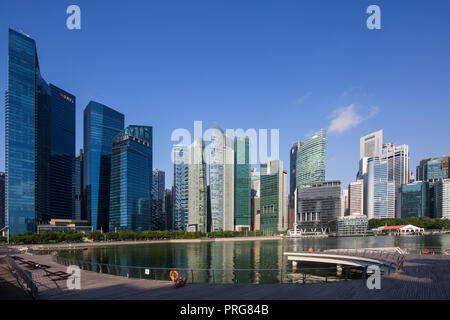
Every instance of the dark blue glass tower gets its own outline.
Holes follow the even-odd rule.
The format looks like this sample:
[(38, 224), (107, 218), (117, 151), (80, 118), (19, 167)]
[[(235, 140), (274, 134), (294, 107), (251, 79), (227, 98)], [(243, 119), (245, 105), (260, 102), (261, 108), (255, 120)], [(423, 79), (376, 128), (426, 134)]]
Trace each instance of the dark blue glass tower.
[(152, 135), (152, 127), (144, 126), (135, 126), (133, 125), (128, 127), (114, 139), (112, 152), (111, 173), (110, 224), (110, 231), (131, 230), (137, 231), (146, 230), (150, 230), (152, 226)]
[[(64, 91), (52, 85), (48, 85), (41, 75), (35, 41), (26, 35), (9, 29), (8, 46), (8, 87), (6, 93), (6, 115), (5, 120), (6, 140), (6, 223), (9, 227), (11, 235), (27, 232), (34, 232), (37, 224), (48, 223), (50, 219), (60, 217), (61, 208), (67, 208), (62, 216), (71, 218), (73, 197), (66, 197), (65, 185), (72, 185), (71, 164), (65, 165), (59, 175), (52, 178), (52, 170), (60, 169), (59, 159), (54, 163), (51, 159), (57, 159), (61, 153), (74, 155), (75, 139), (75, 97)], [(60, 93), (64, 94), (66, 101), (61, 101)]]
[(109, 225), (110, 180), (111, 166), (111, 155), (113, 139), (124, 129), (124, 115), (106, 106), (96, 102), (91, 101), (84, 111), (84, 165), (83, 176), (84, 202), (86, 207), (84, 211), (86, 216), (80, 217), (84, 220), (88, 220), (94, 230), (99, 230), (108, 231)]

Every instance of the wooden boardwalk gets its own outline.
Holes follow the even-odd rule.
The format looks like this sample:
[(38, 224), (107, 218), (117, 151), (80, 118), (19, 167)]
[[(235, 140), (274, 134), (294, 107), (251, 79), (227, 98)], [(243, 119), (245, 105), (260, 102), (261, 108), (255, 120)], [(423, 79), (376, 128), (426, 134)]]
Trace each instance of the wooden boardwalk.
[[(366, 285), (365, 280), (354, 280), (331, 283), (303, 284), (190, 284), (183, 288), (175, 289), (171, 282), (139, 279), (133, 279), (81, 270), (81, 290), (68, 290), (65, 280), (54, 281), (45, 276), (45, 272), (41, 270), (33, 270), (33, 278), (37, 283), (39, 290), (39, 299), (53, 300), (58, 299), (95, 300), (104, 299), (130, 299), (197, 300), (291, 300), (326, 299), (338, 300), (359, 299), (385, 299), (389, 300), (398, 299), (450, 299), (450, 256), (434, 255), (430, 256), (420, 255), (407, 255), (403, 271), (382, 277), (380, 290), (369, 290)], [(50, 256), (28, 255), (19, 255), (26, 259), (51, 266), (52, 271), (66, 271), (66, 267), (53, 262)]]

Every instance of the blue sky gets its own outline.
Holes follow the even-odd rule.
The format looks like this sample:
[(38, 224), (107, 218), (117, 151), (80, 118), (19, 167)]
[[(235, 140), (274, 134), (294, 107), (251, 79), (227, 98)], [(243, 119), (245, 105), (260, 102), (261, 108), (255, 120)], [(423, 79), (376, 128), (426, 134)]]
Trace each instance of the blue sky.
[[(175, 128), (193, 129), (193, 120), (202, 120), (205, 129), (217, 122), (223, 128), (255, 128), (280, 129), (280, 157), (289, 167), (289, 148), (294, 141), (305, 140), (307, 134), (322, 127), (329, 128), (327, 147), (327, 179), (341, 179), (345, 185), (354, 179), (358, 166), (360, 136), (383, 128), (385, 142), (409, 145), (412, 169), (423, 158), (450, 154), (449, 129), (450, 109), (450, 23), (448, 17), (450, 2), (445, 0), (384, 1), (346, 0), (313, 1), (285, 0), (278, 1), (254, 0), (193, 0), (127, 1), (1, 0), (0, 5), (0, 89), (3, 93), (7, 84), (7, 27), (24, 31), (37, 41), (41, 72), (46, 80), (77, 96), (77, 149), (82, 148), (82, 111), (91, 99), (105, 104), (125, 114), (126, 124), (152, 125), (154, 129), (154, 166), (166, 170), (166, 186), (172, 185), (171, 134)], [(366, 26), (366, 7), (375, 3), (381, 7), (382, 30), (368, 30)], [(82, 30), (66, 29), (66, 8), (73, 3), (81, 6)], [(4, 103), (0, 115), (0, 169), (4, 170)]]

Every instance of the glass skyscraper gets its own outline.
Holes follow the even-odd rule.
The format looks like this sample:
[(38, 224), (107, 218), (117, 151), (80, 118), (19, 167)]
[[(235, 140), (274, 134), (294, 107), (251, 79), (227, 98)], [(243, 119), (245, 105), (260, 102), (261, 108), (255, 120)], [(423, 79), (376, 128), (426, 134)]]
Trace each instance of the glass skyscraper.
[(235, 205), (234, 209), (235, 221), (235, 227), (237, 231), (244, 230), (251, 230), (252, 221), (251, 216), (251, 176), (250, 153), (250, 142), (249, 138), (245, 138), (235, 137), (234, 141), (235, 159), (235, 178), (234, 176), (235, 184)]
[(173, 148), (174, 176), (173, 189), (173, 203), (174, 219), (173, 217), (174, 230), (187, 230), (188, 218), (188, 206), (189, 184), (189, 158), (188, 147), (183, 145), (175, 145)]
[(379, 156), (368, 158), (367, 189), (367, 215), (369, 219), (378, 218), (395, 218), (395, 182), (389, 181), (388, 174), (388, 159), (381, 160)]
[(450, 178), (450, 168), (449, 170), (450, 157), (446, 156), (447, 157), (438, 157), (422, 160), (417, 168), (416, 173), (416, 177), (417, 181), (437, 182), (442, 179)]
[(114, 138), (124, 130), (124, 115), (102, 104), (91, 101), (84, 111), (84, 163), (83, 182), (85, 208), (88, 221), (94, 230), (100, 230), (107, 231), (109, 226), (108, 218), (109, 214), (110, 187), (111, 159), (112, 143)]
[(131, 125), (113, 139), (111, 162), (110, 210), (109, 223), (109, 231), (131, 230), (136, 231), (150, 230), (152, 219), (151, 215), (152, 172), (152, 127)]
[(152, 230), (167, 230), (167, 217), (164, 211), (164, 203), (165, 181), (165, 172), (159, 169), (153, 169), (152, 178)]
[(428, 182), (416, 181), (416, 182), (409, 184), (402, 185), (401, 190), (401, 206), (402, 218), (416, 217), (420, 217), (427, 216), (431, 217), (432, 211), (430, 211), (430, 195), (429, 184)]
[(206, 172), (205, 143), (201, 137), (193, 142), (189, 148), (189, 176), (188, 213), (188, 220), (187, 231), (193, 232), (191, 231), (207, 232), (208, 217), (207, 216), (207, 194), (208, 194), (206, 182), (207, 175)]
[(297, 152), (296, 175), (296, 182), (297, 186), (301, 184), (321, 181), (325, 181), (326, 146), (326, 129), (321, 129), (314, 133), (301, 147)]
[(9, 29), (8, 46), (8, 87), (6, 93), (6, 114), (5, 118), (6, 138), (6, 221), (11, 235), (27, 232), (34, 232), (37, 224), (48, 223), (51, 218), (72, 218), (73, 212), (73, 180), (75, 137), (75, 97), (67, 92), (47, 83), (41, 76), (35, 41), (25, 34)]

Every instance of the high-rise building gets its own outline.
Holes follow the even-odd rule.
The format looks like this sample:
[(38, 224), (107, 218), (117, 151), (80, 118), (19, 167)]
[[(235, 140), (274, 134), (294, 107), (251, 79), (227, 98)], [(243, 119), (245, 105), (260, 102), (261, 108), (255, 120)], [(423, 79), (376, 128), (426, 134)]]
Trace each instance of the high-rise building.
[(297, 187), (296, 179), (297, 177), (296, 171), (297, 169), (297, 161), (299, 153), (299, 151), (303, 143), (299, 141), (293, 144), (290, 150), (290, 173), (289, 171), (290, 179), (290, 185), (289, 194), (290, 198), (289, 203), (289, 207), (292, 208), (294, 207), (294, 201), (295, 203), (294, 194), (295, 190)]
[(166, 189), (164, 193), (164, 210), (166, 218), (166, 229), (169, 230), (174, 230), (174, 226), (173, 205), (173, 199), (172, 195), (173, 193), (173, 189)]
[[(8, 84), (6, 92), (6, 113), (5, 120), (6, 168), (5, 223), (8, 227), (11, 235), (28, 232), (35, 232), (37, 224), (48, 223), (52, 217), (72, 217), (74, 209), (72, 182), (74, 164), (75, 122), (75, 97), (51, 84), (47, 84), (41, 76), (35, 41), (25, 34), (9, 29), (8, 58)], [(61, 175), (57, 176), (58, 171)]]
[(442, 179), (450, 178), (450, 168), (449, 170), (450, 156), (443, 156), (441, 157), (436, 157), (427, 159), (420, 161), (420, 163), (416, 170), (416, 180), (419, 181), (436, 182)]
[(395, 184), (393, 181), (389, 181), (388, 176), (388, 159), (381, 160), (379, 156), (368, 158), (367, 188), (367, 215), (369, 219), (380, 218), (395, 218)]
[(442, 219), (450, 219), (450, 179), (443, 179), (435, 184), (435, 218)]
[(167, 230), (167, 218), (165, 214), (164, 207), (165, 182), (165, 172), (159, 169), (153, 169), (152, 190), (152, 230)]
[(252, 222), (252, 230), (260, 230), (260, 172), (256, 171), (256, 169), (252, 169), (251, 172), (251, 200)]
[(251, 210), (251, 175), (250, 152), (250, 142), (249, 138), (245, 138), (235, 137), (234, 141), (235, 159), (235, 178), (234, 176), (235, 184), (235, 194), (234, 198), (235, 202), (234, 212), (235, 220), (235, 230), (240, 231), (251, 230), (252, 221)]
[(88, 221), (94, 230), (100, 230), (107, 231), (109, 226), (110, 195), (111, 167), (111, 156), (113, 140), (116, 136), (124, 130), (124, 115), (102, 104), (91, 101), (84, 110), (84, 164), (83, 179), (84, 199)]
[(325, 181), (326, 144), (326, 129), (321, 129), (314, 133), (301, 147), (298, 151), (296, 169), (296, 185), (313, 182), (321, 181)]
[(193, 142), (189, 148), (189, 183), (188, 206), (188, 220), (187, 231), (192, 231), (207, 232), (207, 198), (206, 169), (205, 146), (203, 139), (199, 138)]
[(349, 213), (350, 215), (358, 213), (362, 214), (366, 213), (364, 211), (364, 181), (362, 180), (358, 180), (355, 182), (353, 182), (349, 184)]
[(341, 197), (340, 212), (340, 217), (348, 216), (349, 214), (349, 190), (347, 189), (343, 189), (341, 193)]
[(5, 226), (5, 176), (6, 178), (5, 173), (1, 172), (0, 173), (0, 229), (4, 228)]
[(265, 164), (261, 164), (260, 185), (260, 208), (261, 212), (260, 219), (260, 230), (272, 232), (284, 231), (287, 229), (288, 209), (287, 184), (287, 172), (283, 170), (283, 162), (280, 160), (276, 160), (272, 161), (269, 161)]
[(112, 142), (111, 169), (110, 199), (109, 230), (114, 231), (128, 230), (139, 231), (150, 230), (152, 219), (151, 215), (152, 191), (152, 127), (148, 126), (142, 126), (130, 125), (115, 137)]
[(418, 181), (410, 184), (406, 184), (401, 186), (401, 198), (400, 196), (401, 206), (402, 218), (417, 217), (422, 217), (427, 216), (431, 217), (432, 211), (430, 211), (430, 194), (429, 183), (427, 182)]
[(379, 131), (369, 134), (360, 138), (360, 159), (367, 158), (375, 156), (379, 156), (381, 154), (383, 143), (383, 130), (379, 130)]
[(295, 230), (301, 229), (307, 231), (323, 231), (328, 230), (330, 221), (340, 216), (341, 192), (341, 181), (324, 181), (322, 182), (318, 182), (303, 184), (299, 185), (297, 191), (297, 213), (295, 219)]
[(187, 230), (189, 205), (188, 206), (189, 184), (189, 154), (187, 146), (179, 145), (175, 145), (173, 148), (174, 176), (173, 189), (173, 203), (174, 219), (173, 217), (174, 230)]
[(221, 230), (228, 231), (234, 231), (234, 143), (233, 139), (228, 136), (218, 126), (212, 130), (210, 148), (209, 181), (210, 191), (211, 213), (211, 228), (213, 232)]
[(83, 191), (82, 193), (83, 187), (83, 151), (81, 148), (79, 156), (75, 157), (75, 169), (73, 181), (74, 181), (75, 204), (75, 208), (74, 219), (77, 220), (87, 220), (86, 213), (82, 210), (84, 209), (83, 202)]

